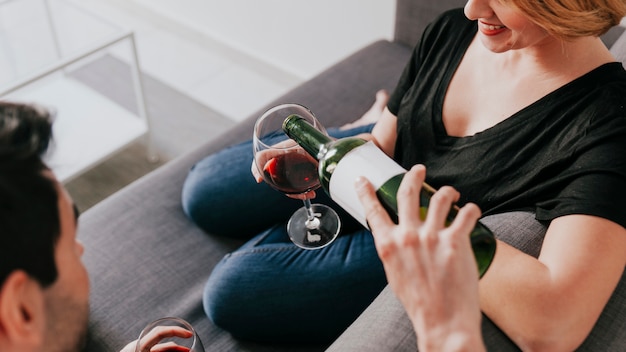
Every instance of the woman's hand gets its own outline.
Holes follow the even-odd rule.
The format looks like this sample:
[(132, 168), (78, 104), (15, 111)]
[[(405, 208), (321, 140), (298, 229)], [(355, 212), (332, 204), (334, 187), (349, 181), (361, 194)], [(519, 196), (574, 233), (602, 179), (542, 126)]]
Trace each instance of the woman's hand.
[(377, 198), (373, 187), (364, 177), (357, 180), (357, 191), (366, 211), (366, 216), (374, 237), (376, 248), (384, 266), (389, 285), (405, 308), (417, 334), (420, 350), (473, 351), (484, 350), (480, 329), (481, 315), (478, 294), (478, 271), (471, 247), (469, 235), (481, 214), (477, 206), (470, 204), (463, 207), (449, 228), (444, 225), (451, 206), (459, 199), (459, 193), (450, 187), (442, 187), (431, 199), (426, 219), (420, 219), (419, 193), (426, 174), (424, 166), (415, 166), (405, 175), (398, 192), (398, 211), (399, 225), (394, 224)]
[[(257, 183), (260, 183), (264, 181), (261, 169), (260, 171), (258, 165), (265, 165), (269, 162), (275, 157), (283, 152), (279, 150), (271, 149), (264, 149), (266, 150), (258, 151), (251, 165), (251, 172)], [(290, 198), (303, 200), (315, 198), (316, 195), (315, 191), (311, 191), (301, 194), (285, 194)], [(294, 145), (296, 143), (292, 140), (286, 140), (276, 144), (275, 146), (278, 147), (286, 148)]]
[(169, 351), (188, 352), (189, 348), (177, 345), (172, 342), (170, 342), (159, 344), (160, 341), (166, 338), (172, 337), (189, 338), (193, 336), (192, 332), (182, 327), (176, 326), (160, 326), (153, 329), (143, 337), (141, 341), (135, 340), (124, 347), (120, 352), (136, 352), (138, 342), (140, 347), (138, 351), (143, 352), (164, 352)]

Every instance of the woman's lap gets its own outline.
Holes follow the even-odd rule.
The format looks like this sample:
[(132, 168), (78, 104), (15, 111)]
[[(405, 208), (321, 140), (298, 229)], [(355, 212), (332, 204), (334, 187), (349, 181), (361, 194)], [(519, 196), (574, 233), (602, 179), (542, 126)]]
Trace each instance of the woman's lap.
[(237, 337), (261, 341), (315, 343), (332, 341), (362, 312), (384, 287), (386, 283), (384, 272), (374, 247), (371, 234), (365, 230), (341, 236), (331, 245), (315, 251), (301, 249), (290, 243), (284, 225), (277, 225), (255, 237), (240, 249), (227, 255), (215, 268), (205, 287), (204, 300), (205, 311), (214, 323)]
[[(183, 191), (183, 204), (185, 211), (192, 220), (207, 232), (231, 237), (251, 239), (238, 250), (225, 256), (213, 271), (205, 289), (204, 302), (207, 314), (219, 326), (241, 338), (274, 341), (324, 342), (334, 338), (345, 329), (376, 296), (386, 283), (384, 272), (375, 250), (370, 233), (339, 208), (321, 189), (312, 202), (330, 204), (342, 217), (342, 234), (332, 245), (319, 250), (303, 250), (292, 244), (286, 234), (285, 223), (294, 211), (302, 206), (302, 201), (291, 199), (263, 183), (257, 184), (251, 174), (252, 152), (251, 142), (245, 142), (214, 154), (197, 163), (188, 175)], [(372, 126), (348, 131), (334, 131), (333, 136), (340, 137), (368, 131)]]

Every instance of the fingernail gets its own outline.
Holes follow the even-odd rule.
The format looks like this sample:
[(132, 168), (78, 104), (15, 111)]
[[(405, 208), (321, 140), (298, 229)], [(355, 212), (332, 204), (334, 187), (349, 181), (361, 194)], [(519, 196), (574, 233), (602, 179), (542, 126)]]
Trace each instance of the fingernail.
[(365, 187), (366, 183), (367, 182), (365, 177), (359, 176), (355, 179), (355, 187), (357, 191), (361, 191)]

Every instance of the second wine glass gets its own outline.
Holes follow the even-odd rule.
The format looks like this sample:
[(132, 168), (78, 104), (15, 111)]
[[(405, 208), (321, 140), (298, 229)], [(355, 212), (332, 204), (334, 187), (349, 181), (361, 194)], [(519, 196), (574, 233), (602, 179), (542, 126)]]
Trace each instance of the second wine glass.
[[(293, 114), (301, 116), (326, 135), (325, 129), (315, 117), (310, 110), (300, 104), (282, 104), (268, 110), (258, 119), (255, 125), (253, 137), (254, 158), (258, 172), (262, 175), (265, 182), (277, 190), (287, 194), (305, 194), (320, 187), (317, 169), (317, 161), (308, 154), (282, 131), (282, 124), (287, 117)], [(340, 231), (340, 220), (336, 212), (331, 208), (322, 204), (311, 204), (310, 198), (305, 198), (303, 207), (296, 211), (291, 217), (287, 225), (288, 234), (292, 242), (303, 249), (316, 249), (324, 247), (334, 241)]]
[(165, 352), (205, 352), (204, 347), (197, 333), (191, 325), (186, 321), (180, 318), (174, 317), (166, 317), (154, 321), (147, 325), (141, 332), (135, 348), (135, 352), (150, 352), (154, 351)]

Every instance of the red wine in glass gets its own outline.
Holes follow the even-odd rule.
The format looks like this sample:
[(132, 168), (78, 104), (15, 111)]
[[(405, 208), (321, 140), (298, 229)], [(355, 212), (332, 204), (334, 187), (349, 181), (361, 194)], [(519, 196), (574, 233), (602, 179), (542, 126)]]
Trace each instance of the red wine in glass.
[(190, 348), (181, 346), (172, 346), (162, 352), (189, 352), (191, 351)]
[[(256, 120), (253, 136), (253, 150), (256, 170), (262, 175), (265, 182), (275, 189), (289, 195), (304, 195), (320, 187), (319, 176), (317, 168), (318, 162), (285, 134), (282, 128), (283, 123), (288, 116), (295, 114), (305, 119), (321, 132), (326, 134), (325, 129), (306, 107), (296, 104), (282, 104), (268, 110)], [(317, 249), (325, 247), (335, 240), (339, 233), (341, 222), (336, 212), (331, 208), (322, 204), (312, 204), (310, 199), (304, 198), (304, 206), (296, 211), (290, 218), (287, 224), (287, 233), (294, 244), (305, 249)]]
[(319, 179), (317, 169), (317, 161), (311, 157), (300, 152), (296, 151), (278, 155), (268, 160), (263, 167), (263, 174), (265, 181), (276, 189), (286, 194), (299, 194), (308, 192), (316, 189), (320, 187)]

